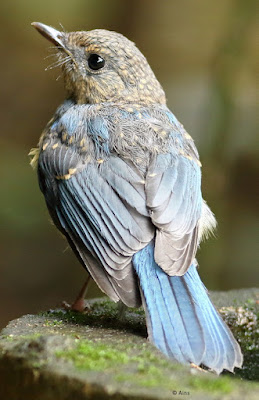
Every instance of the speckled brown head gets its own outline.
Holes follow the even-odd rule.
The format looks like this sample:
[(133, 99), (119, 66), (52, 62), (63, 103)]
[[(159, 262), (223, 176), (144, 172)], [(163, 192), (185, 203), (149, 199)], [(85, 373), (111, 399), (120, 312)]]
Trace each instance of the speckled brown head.
[(65, 87), (69, 95), (78, 103), (125, 102), (129, 103), (134, 102), (146, 104), (152, 103), (165, 104), (165, 96), (164, 92), (151, 69), (146, 59), (138, 49), (135, 44), (122, 35), (115, 32), (99, 29), (89, 31), (69, 32), (71, 33), (60, 32), (53, 28), (35, 21), (32, 25), (45, 37), (55, 44), (59, 50), (58, 55), (61, 59), (62, 68), (64, 73)]

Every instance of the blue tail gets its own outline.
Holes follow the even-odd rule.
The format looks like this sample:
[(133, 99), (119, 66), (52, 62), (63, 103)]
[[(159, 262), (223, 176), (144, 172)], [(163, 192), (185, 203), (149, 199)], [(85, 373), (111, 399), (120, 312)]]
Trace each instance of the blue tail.
[(149, 338), (161, 351), (169, 357), (183, 363), (193, 363), (197, 365), (202, 364), (219, 373), (224, 369), (231, 371), (236, 367), (241, 367), (243, 359), (240, 348), (229, 329), (222, 319), (209, 298), (205, 287), (200, 279), (194, 263), (183, 276), (168, 276), (156, 263), (154, 259), (154, 247), (151, 243), (133, 256), (133, 264), (139, 278), (146, 315)]

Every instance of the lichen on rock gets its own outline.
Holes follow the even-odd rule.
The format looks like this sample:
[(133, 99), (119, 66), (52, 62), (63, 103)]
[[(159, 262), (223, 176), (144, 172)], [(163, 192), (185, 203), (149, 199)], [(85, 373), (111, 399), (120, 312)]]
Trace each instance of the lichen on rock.
[[(258, 383), (250, 381), (257, 378), (256, 362), (257, 338), (258, 338), (256, 292), (252, 290), (243, 293), (236, 294), (237, 300), (230, 295), (215, 295), (219, 301), (219, 311), (227, 322), (240, 343), (245, 357), (244, 368), (236, 371), (235, 375), (228, 373), (219, 376), (190, 367), (174, 363), (166, 358), (146, 340), (145, 320), (143, 310), (128, 309), (122, 317), (116, 304), (103, 298), (92, 301), (89, 310), (84, 314), (69, 311), (57, 310), (20, 318), (9, 323), (0, 336), (0, 375), (2, 379), (0, 386), (0, 398), (11, 400), (62, 400), (74, 398), (78, 400), (91, 399), (179, 399), (187, 396), (191, 399), (238, 399), (258, 399)], [(224, 297), (224, 306), (220, 303)]]

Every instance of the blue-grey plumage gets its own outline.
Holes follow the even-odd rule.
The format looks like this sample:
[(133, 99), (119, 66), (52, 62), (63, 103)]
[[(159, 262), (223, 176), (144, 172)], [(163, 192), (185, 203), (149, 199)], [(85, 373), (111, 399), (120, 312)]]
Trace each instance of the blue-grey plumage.
[(204, 364), (219, 374), (224, 368), (233, 372), (235, 366), (242, 366), (242, 356), (240, 349), (231, 332), (220, 316), (211, 302), (205, 288), (198, 275), (196, 266), (194, 262), (183, 276), (169, 276), (158, 266), (154, 259), (154, 245), (152, 241), (143, 249), (133, 256), (133, 263), (140, 279), (140, 284), (144, 294), (148, 293), (143, 300), (147, 316), (147, 325), (150, 338), (162, 352), (182, 363), (193, 363), (197, 365)]
[(128, 306), (139, 306), (143, 303), (146, 313), (149, 336), (155, 345), (168, 356), (180, 362), (203, 364), (219, 373), (225, 369), (231, 370), (242, 365), (242, 356), (239, 346), (213, 306), (197, 273), (195, 257), (198, 246), (203, 236), (215, 226), (214, 216), (202, 198), (201, 189), (201, 166), (197, 150), (192, 139), (166, 105), (164, 92), (144, 57), (134, 44), (120, 34), (103, 30), (83, 32), (62, 33), (43, 24), (34, 23), (35, 27), (46, 37), (57, 45), (59, 61), (64, 73), (67, 100), (59, 107), (40, 138), (38, 148), (32, 150), (32, 164), (37, 166), (40, 187), (44, 195), (50, 214), (59, 230), (64, 234), (76, 255), (102, 290), (114, 301), (122, 300)]

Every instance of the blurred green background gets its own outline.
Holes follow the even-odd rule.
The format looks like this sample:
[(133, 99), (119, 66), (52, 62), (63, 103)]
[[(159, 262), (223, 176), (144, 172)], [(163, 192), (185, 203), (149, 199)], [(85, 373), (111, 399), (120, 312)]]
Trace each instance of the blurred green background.
[[(219, 224), (215, 237), (204, 243), (199, 251), (200, 273), (208, 289), (226, 289), (255, 286), (257, 278), (256, 263), (256, 241), (259, 224), (256, 212), (255, 189), (258, 166), (258, 153), (256, 149), (256, 103), (255, 99), (256, 49), (255, 0), (169, 0), (160, 1), (140, 0), (43, 0), (11, 0), (0, 4), (1, 58), (1, 92), (0, 117), (1, 121), (0, 154), (1, 187), (0, 206), (1, 235), (0, 288), (0, 325), (19, 315), (53, 307), (64, 299), (71, 301), (87, 275), (50, 221), (43, 198), (38, 188), (36, 174), (29, 165), (28, 151), (37, 144), (40, 133), (56, 108), (64, 98), (62, 79), (55, 81), (60, 72), (57, 68), (47, 72), (43, 71), (51, 62), (52, 58), (44, 59), (50, 52), (49, 43), (30, 26), (31, 21), (39, 21), (59, 28), (61, 22), (67, 31), (103, 28), (119, 31), (133, 40), (148, 59), (156, 75), (166, 91), (169, 106), (193, 137), (199, 150), (203, 167), (203, 194), (216, 215)], [(92, 283), (89, 295), (96, 295), (96, 286)]]

